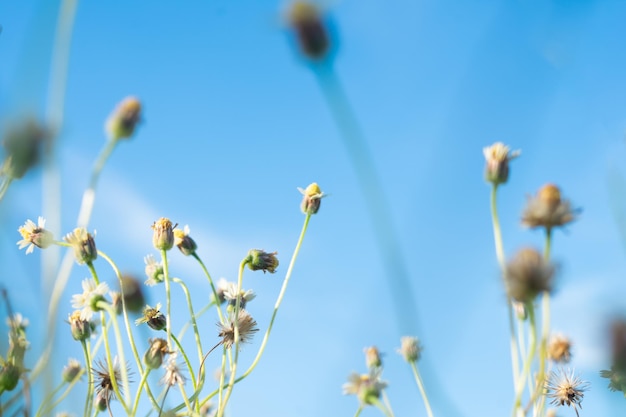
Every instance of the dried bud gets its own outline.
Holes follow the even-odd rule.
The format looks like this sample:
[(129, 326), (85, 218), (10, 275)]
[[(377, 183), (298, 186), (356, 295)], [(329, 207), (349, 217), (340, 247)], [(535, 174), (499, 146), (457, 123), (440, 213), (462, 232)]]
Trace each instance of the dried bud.
[(398, 350), (398, 353), (402, 355), (407, 362), (411, 363), (415, 362), (419, 360), (423, 349), (420, 344), (418, 338), (410, 336), (403, 336), (401, 339), (401, 346)]
[(486, 160), (485, 179), (492, 184), (497, 185), (507, 182), (509, 174), (509, 161), (519, 156), (521, 152), (519, 151), (510, 152), (510, 148), (502, 143), (498, 142), (491, 146), (483, 148), (484, 156)]
[(572, 208), (569, 200), (562, 200), (559, 188), (553, 184), (547, 184), (540, 189), (535, 197), (530, 197), (522, 214), (522, 224), (527, 227), (531, 228), (544, 227), (547, 229), (565, 225), (575, 220), (577, 213), (581, 210)]
[(509, 297), (517, 301), (524, 303), (532, 302), (538, 294), (545, 291), (549, 292), (552, 290), (553, 280), (556, 268), (550, 263), (544, 260), (543, 256), (536, 250), (532, 248), (524, 248), (518, 252), (512, 260), (506, 265), (505, 272), (506, 289)]
[(147, 323), (149, 327), (157, 331), (166, 329), (167, 323), (166, 318), (160, 311), (161, 306), (159, 302), (154, 309), (148, 305), (145, 306), (142, 317), (141, 317), (135, 321), (136, 325)]
[(149, 369), (157, 369), (162, 365), (163, 359), (165, 355), (171, 353), (168, 348), (166, 339), (156, 338), (154, 339), (149, 339), (150, 347), (146, 352), (144, 356), (144, 362)]
[(304, 214), (316, 214), (318, 211), (321, 203), (321, 199), (326, 196), (321, 190), (317, 183), (312, 183), (304, 190), (298, 187), (298, 189), (303, 195), (303, 199), (301, 205), (301, 209)]
[(555, 335), (550, 339), (547, 350), (548, 356), (551, 360), (557, 363), (568, 363), (571, 359), (571, 343), (569, 339), (561, 335)]
[(25, 173), (39, 162), (44, 145), (49, 141), (52, 136), (49, 130), (33, 119), (28, 119), (12, 126), (6, 131), (3, 139), (2, 144), (5, 149), (6, 155), (4, 162), (0, 168), (0, 173), (12, 179), (19, 179), (23, 177)]
[(279, 264), (279, 262), (276, 256), (277, 252), (269, 253), (262, 250), (253, 249), (249, 251), (246, 258), (247, 264), (250, 269), (254, 271), (261, 270), (265, 273), (267, 271), (274, 273)]
[(94, 238), (84, 227), (79, 227), (64, 237), (65, 241), (70, 244), (74, 251), (76, 260), (79, 265), (92, 263), (97, 257), (97, 251)]
[(70, 383), (74, 381), (75, 379), (81, 375), (83, 369), (79, 362), (76, 359), (70, 358), (68, 362), (67, 366), (65, 366), (62, 372), (62, 378), (65, 382)]
[(196, 253), (197, 246), (194, 240), (189, 236), (190, 230), (188, 226), (186, 225), (183, 230), (176, 228), (174, 230), (175, 244), (181, 252), (186, 256), (192, 255)]
[(366, 362), (366, 366), (371, 369), (372, 368), (377, 368), (382, 367), (382, 361), (381, 356), (382, 356), (377, 347), (372, 346), (364, 348)]
[(135, 97), (128, 97), (121, 101), (109, 117), (106, 123), (106, 130), (109, 136), (113, 140), (117, 140), (125, 138), (129, 138), (132, 136), (137, 125), (141, 119), (141, 102)]
[(328, 30), (322, 18), (321, 13), (318, 7), (312, 3), (307, 1), (296, 1), (291, 4), (287, 14), (287, 20), (292, 29), (295, 33), (302, 54), (308, 58), (314, 60), (323, 60), (327, 55), (330, 44)]
[(121, 278), (121, 284), (120, 291), (122, 292), (124, 301), (127, 311), (135, 313), (140, 312), (145, 304), (145, 300), (141, 285), (137, 279), (130, 275), (123, 275)]
[(158, 250), (169, 250), (173, 247), (174, 243), (174, 235), (173, 228), (177, 225), (173, 225), (169, 219), (165, 218), (161, 218), (152, 224), (151, 228), (154, 230), (153, 237), (153, 243), (154, 247)]
[(79, 341), (83, 341), (88, 339), (91, 335), (92, 329), (89, 321), (82, 318), (80, 310), (76, 310), (69, 316), (68, 320), (70, 325), (72, 336), (75, 340)]

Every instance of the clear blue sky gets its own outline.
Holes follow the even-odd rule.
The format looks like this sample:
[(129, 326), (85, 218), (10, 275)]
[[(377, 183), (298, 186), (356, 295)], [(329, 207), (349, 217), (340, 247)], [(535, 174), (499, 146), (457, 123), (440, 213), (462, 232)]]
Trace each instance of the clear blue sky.
[[(553, 254), (562, 265), (552, 311), (553, 328), (570, 336), (574, 343), (573, 365), (592, 385), (583, 402), (582, 416), (619, 416), (626, 410), (626, 401), (617, 393), (609, 393), (598, 372), (609, 367), (606, 324), (614, 314), (626, 314), (626, 243), (615, 214), (626, 215), (626, 187), (617, 186), (626, 175), (626, 24), (626, 3), (618, 1), (449, 1), (348, 0), (326, 4), (339, 41), (335, 67), (371, 147), (410, 270), (410, 292), (419, 314), (415, 331), (425, 347), (421, 366), (437, 417), (508, 415), (512, 401), (505, 298), (498, 274), (489, 211), (489, 188), (483, 179), (483, 147), (500, 140), (523, 152), (512, 164), (510, 181), (499, 194), (506, 255), (525, 245), (542, 245), (541, 233), (522, 229), (518, 220), (526, 198), (547, 182), (557, 183), (575, 206), (584, 208), (579, 221), (555, 235)], [(63, 177), (63, 233), (72, 230), (92, 163), (104, 143), (103, 122), (117, 102), (130, 93), (142, 98), (145, 118), (135, 138), (119, 146), (104, 170), (91, 223), (99, 248), (115, 259), (123, 270), (143, 275), (143, 256), (153, 252), (150, 225), (162, 215), (189, 227), (213, 276), (235, 280), (239, 262), (251, 247), (278, 251), (282, 263), (277, 275), (246, 273), (243, 285), (258, 292), (248, 308), (264, 330), (303, 220), (297, 188), (315, 181), (330, 195), (312, 222), (264, 358), (255, 372), (235, 389), (230, 415), (293, 416), (354, 415), (357, 399), (341, 395), (341, 386), (351, 371), (364, 372), (363, 347), (376, 344), (386, 354), (384, 377), (396, 416), (425, 415), (409, 369), (395, 353), (402, 335), (356, 177), (312, 71), (299, 58), (281, 20), (282, 2), (216, 0), (180, 2), (81, 2), (76, 17), (59, 160)], [(57, 6), (50, 1), (1, 2), (0, 8), (0, 115), (3, 124), (27, 110), (43, 113)], [(29, 316), (34, 340), (30, 354), (36, 357), (44, 330), (39, 278), (41, 252), (26, 256), (16, 250), (17, 226), (41, 214), (41, 173), (38, 169), (13, 186), (0, 206), (0, 282), (10, 289), (15, 308)], [(75, 266), (59, 318), (58, 365), (81, 353), (63, 323), (87, 270)], [(190, 283), (197, 307), (207, 302), (209, 291), (197, 264), (173, 252), (173, 273)], [(201, 321), (207, 346), (217, 339), (213, 316)], [(255, 353), (261, 338), (244, 349), (244, 363)], [(164, 301), (159, 286), (149, 291), (151, 302)], [(374, 408), (361, 415), (379, 415)], [(559, 415), (575, 415), (565, 408)]]

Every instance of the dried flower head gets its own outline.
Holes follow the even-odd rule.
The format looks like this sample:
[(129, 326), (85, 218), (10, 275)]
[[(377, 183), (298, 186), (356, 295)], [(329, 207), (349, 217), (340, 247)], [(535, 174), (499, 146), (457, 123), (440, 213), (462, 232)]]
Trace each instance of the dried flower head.
[(580, 210), (572, 208), (569, 200), (562, 199), (560, 190), (555, 184), (547, 184), (538, 191), (536, 196), (528, 198), (527, 204), (522, 214), (522, 224), (527, 227), (531, 228), (544, 227), (547, 229), (565, 225), (575, 220), (577, 215)]
[(166, 371), (161, 381), (165, 385), (172, 386), (185, 383), (186, 379), (182, 373), (181, 369), (177, 362), (177, 358), (178, 352), (173, 352), (170, 356), (165, 367)]
[(298, 188), (298, 189), (303, 196), (303, 199), (301, 205), (301, 209), (304, 214), (316, 214), (319, 210), (322, 198), (326, 196), (321, 190), (317, 183), (311, 183), (306, 189)]
[(83, 279), (82, 283), (83, 293), (81, 294), (76, 294), (72, 296), (72, 308), (81, 309), (80, 316), (82, 320), (90, 321), (94, 312), (101, 311), (97, 304), (101, 301), (106, 301), (104, 296), (109, 290), (108, 286), (105, 282), (97, 284), (94, 279)]
[(9, 127), (5, 133), (2, 145), (5, 149), (6, 155), (4, 162), (0, 167), (0, 174), (5, 175), (9, 178), (14, 179), (19, 179), (23, 177), (27, 171), (33, 167), (40, 161), (42, 152), (52, 137), (51, 131), (35, 120), (31, 118), (19, 122)]
[(550, 340), (548, 344), (547, 351), (549, 359), (557, 363), (568, 363), (571, 359), (571, 341), (563, 335), (554, 335)]
[(348, 382), (343, 385), (343, 395), (356, 395), (361, 404), (370, 405), (380, 398), (382, 391), (387, 387), (387, 383), (381, 380), (380, 379), (380, 371), (379, 369), (366, 374), (352, 373), (348, 378)]
[(274, 273), (279, 264), (279, 262), (276, 256), (278, 252), (268, 253), (262, 250), (254, 249), (249, 251), (247, 257), (246, 256), (247, 265), (250, 269), (254, 271), (261, 270), (265, 273), (267, 271)]
[(143, 323), (147, 323), (149, 327), (157, 331), (165, 329), (167, 324), (166, 317), (160, 312), (161, 304), (158, 302), (155, 308), (153, 308), (148, 305), (147, 304), (143, 310), (142, 317), (138, 318), (135, 322), (136, 325), (139, 325)]
[(256, 322), (246, 310), (241, 309), (238, 315), (238, 319), (235, 321), (234, 313), (230, 314), (226, 324), (218, 323), (219, 332), (218, 336), (222, 338), (222, 342), (225, 348), (230, 349), (235, 343), (235, 326), (238, 325), (239, 341), (241, 344), (250, 342), (255, 333), (259, 330)]
[(65, 241), (70, 244), (73, 249), (77, 263), (80, 265), (93, 262), (97, 257), (97, 250), (93, 236), (83, 227), (74, 228), (74, 231), (68, 234), (64, 238)]
[(101, 395), (109, 405), (111, 400), (115, 399), (114, 385), (121, 386), (121, 368), (117, 356), (113, 359), (112, 368), (113, 372), (111, 373), (106, 361), (98, 360), (95, 362), (95, 366), (92, 370), (95, 379), (94, 381), (95, 391), (97, 395)]
[(163, 282), (165, 278), (164, 274), (164, 270), (162, 264), (155, 260), (154, 256), (150, 254), (145, 257), (144, 261), (146, 265), (145, 272), (148, 278), (144, 283), (149, 286), (153, 286)]
[(554, 273), (556, 269), (554, 265), (546, 261), (542, 255), (536, 250), (532, 248), (524, 248), (519, 250), (513, 259), (506, 265), (505, 274), (506, 289), (509, 296), (514, 300), (525, 303), (531, 302), (540, 293), (545, 291), (550, 292), (552, 289)]
[(364, 349), (366, 364), (367, 368), (377, 368), (382, 367), (382, 355), (376, 346), (365, 347)]
[(196, 253), (197, 246), (196, 242), (189, 236), (190, 230), (189, 226), (185, 225), (184, 229), (180, 229), (178, 228), (174, 229), (175, 244), (181, 252), (186, 256), (192, 255)]
[(162, 363), (164, 356), (171, 353), (168, 348), (167, 342), (165, 339), (157, 338), (149, 339), (150, 346), (146, 352), (144, 356), (144, 362), (149, 369), (156, 369), (160, 367)]
[(509, 162), (517, 157), (522, 153), (519, 150), (511, 152), (509, 147), (500, 142), (497, 142), (490, 146), (483, 148), (483, 152), (486, 162), (485, 175), (485, 179), (489, 182), (495, 185), (506, 183), (509, 175)]
[(419, 360), (423, 349), (417, 337), (409, 336), (403, 336), (401, 339), (401, 346), (398, 350), (398, 353), (402, 355), (407, 362), (411, 363), (415, 362)]
[(303, 55), (312, 60), (321, 60), (326, 57), (330, 44), (328, 30), (323, 20), (319, 8), (314, 4), (308, 1), (294, 1), (289, 8), (287, 12), (287, 21), (296, 35), (299, 46)]
[(137, 125), (141, 119), (141, 102), (135, 97), (129, 96), (120, 102), (109, 117), (106, 123), (106, 130), (109, 136), (113, 140), (117, 140), (125, 138), (129, 138), (132, 136)]
[(134, 276), (128, 275), (122, 275), (121, 280), (120, 290), (123, 296), (123, 300), (127, 311), (135, 313), (140, 312), (145, 304), (145, 299), (140, 282)]
[(92, 334), (92, 330), (90, 322), (82, 317), (82, 313), (80, 310), (76, 310), (68, 316), (68, 320), (70, 327), (72, 336), (74, 340), (81, 341), (87, 340)]
[(54, 243), (54, 238), (52, 233), (44, 228), (45, 226), (45, 219), (39, 215), (37, 224), (28, 219), (24, 225), (19, 227), (18, 230), (23, 239), (17, 242), (18, 247), (20, 250), (28, 246), (26, 250), (26, 254), (29, 254), (33, 252), (35, 246), (44, 249)]
[(224, 290), (223, 295), (224, 299), (228, 302), (228, 307), (233, 308), (236, 306), (237, 298), (239, 298), (240, 308), (245, 309), (248, 301), (253, 300), (256, 296), (253, 290), (247, 290), (241, 289), (237, 294), (237, 284), (233, 282), (227, 284), (227, 288)]
[(545, 384), (545, 387), (547, 391), (546, 395), (552, 399), (551, 404), (558, 406), (568, 405), (574, 408), (577, 416), (579, 415), (577, 407), (581, 407), (581, 403), (584, 396), (584, 392), (588, 387), (588, 383), (583, 381), (577, 376), (575, 376), (573, 370), (566, 371), (562, 367), (559, 370), (551, 372), (549, 377)]
[(82, 365), (77, 360), (73, 358), (69, 358), (68, 363), (64, 368), (62, 372), (62, 378), (65, 382), (70, 383), (74, 381), (74, 380), (82, 375), (83, 369)]
[(172, 224), (169, 219), (163, 217), (156, 221), (155, 221), (151, 227), (154, 231), (153, 236), (153, 243), (154, 247), (158, 250), (169, 250), (173, 247), (174, 243), (174, 235), (173, 228), (177, 226)]

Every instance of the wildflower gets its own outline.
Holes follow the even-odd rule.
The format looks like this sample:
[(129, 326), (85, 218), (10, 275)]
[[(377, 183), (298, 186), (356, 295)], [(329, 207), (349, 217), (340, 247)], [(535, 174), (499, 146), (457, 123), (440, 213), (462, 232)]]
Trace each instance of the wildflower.
[(146, 352), (144, 356), (144, 362), (149, 369), (156, 369), (160, 367), (162, 363), (163, 359), (165, 355), (171, 353), (168, 348), (167, 342), (165, 339), (157, 338), (149, 339), (150, 346)]
[(77, 360), (73, 358), (69, 358), (68, 363), (63, 369), (62, 374), (62, 378), (65, 382), (70, 383), (72, 382), (82, 374), (83, 369), (81, 365)]
[(101, 310), (97, 304), (101, 301), (106, 301), (104, 295), (109, 291), (108, 286), (105, 282), (97, 284), (94, 279), (86, 279), (82, 281), (83, 294), (76, 294), (72, 296), (72, 308), (81, 309), (81, 319), (88, 321), (92, 318), (93, 313)]
[(15, 332), (20, 333), (24, 332), (29, 325), (29, 320), (25, 318), (20, 313), (16, 313), (12, 316), (7, 318), (6, 322), (10, 329)]
[(65, 241), (70, 244), (74, 251), (77, 263), (80, 265), (87, 263), (88, 264), (94, 261), (97, 257), (97, 250), (93, 236), (83, 227), (79, 227), (64, 237)]
[(485, 179), (489, 182), (496, 186), (507, 182), (509, 174), (509, 162), (519, 156), (521, 152), (519, 150), (511, 152), (509, 147), (500, 142), (497, 142), (490, 146), (483, 148), (483, 153), (486, 160)]
[(141, 102), (135, 97), (130, 96), (121, 101), (109, 117), (106, 123), (106, 130), (109, 136), (113, 140), (117, 140), (125, 138), (129, 138), (132, 136), (137, 125), (141, 119)]
[(330, 43), (328, 31), (322, 19), (321, 13), (317, 6), (308, 1), (294, 1), (287, 13), (287, 21), (296, 34), (298, 43), (302, 53), (307, 57), (313, 60), (320, 60), (324, 58), (328, 52)]
[[(222, 278), (220, 278), (217, 283), (216, 287), (216, 291), (219, 302), (220, 305), (225, 302), (226, 298), (225, 297), (225, 293), (231, 284), (237, 285), (233, 283), (229, 283), (226, 279)], [(212, 293), (211, 296), (211, 302), (215, 303), (215, 297)]]
[(401, 346), (398, 350), (398, 353), (402, 355), (407, 362), (411, 363), (415, 362), (419, 360), (423, 349), (421, 346), (418, 338), (410, 336), (403, 336), (401, 339)]
[(623, 392), (626, 396), (626, 371), (618, 368), (619, 367), (612, 366), (610, 370), (603, 370), (599, 372), (601, 377), (609, 379), (609, 383), (608, 387), (610, 391), (618, 391)]
[(158, 250), (169, 250), (173, 247), (174, 243), (174, 235), (173, 228), (177, 225), (173, 225), (169, 219), (163, 217), (156, 221), (155, 221), (151, 227), (154, 231), (153, 236), (153, 246)]
[(52, 136), (50, 130), (32, 118), (10, 127), (5, 133), (2, 145), (5, 149), (6, 153), (5, 161), (0, 168), (0, 174), (3, 174), (12, 179), (19, 179), (23, 177), (27, 171), (36, 165), (41, 158), (42, 150)]
[(222, 343), (226, 349), (231, 348), (234, 343), (235, 345), (235, 327), (237, 324), (240, 343), (246, 343), (250, 342), (255, 333), (259, 330), (256, 326), (257, 324), (255, 320), (243, 309), (239, 311), (237, 322), (236, 324), (235, 321), (234, 314), (231, 314), (226, 324), (218, 323), (219, 332), (218, 336), (222, 338)]
[(172, 386), (180, 384), (184, 384), (186, 381), (185, 377), (183, 376), (180, 368), (177, 362), (177, 358), (178, 352), (173, 352), (170, 356), (165, 367), (166, 371), (161, 381), (165, 385)]
[(89, 320), (82, 318), (82, 314), (80, 310), (76, 310), (71, 314), (69, 315), (68, 320), (71, 329), (71, 333), (73, 338), (78, 341), (82, 341), (86, 340), (90, 337), (92, 332), (92, 328)]
[(547, 350), (548, 356), (552, 361), (559, 363), (568, 363), (571, 359), (571, 341), (567, 338), (561, 335), (555, 335), (549, 341)]
[(366, 366), (371, 369), (372, 368), (377, 368), (382, 367), (382, 363), (381, 354), (376, 346), (372, 346), (364, 348), (365, 355), (366, 361)]
[(108, 364), (100, 360), (96, 361), (96, 366), (92, 369), (95, 379), (94, 383), (96, 394), (101, 396), (106, 401), (107, 407), (112, 399), (115, 399), (114, 384), (118, 386), (121, 385), (121, 368), (117, 356), (113, 360), (112, 368), (114, 373), (110, 374)]
[(146, 265), (145, 270), (146, 275), (148, 276), (148, 280), (145, 281), (145, 284), (149, 286), (153, 286), (158, 284), (164, 281), (164, 270), (162, 265), (160, 262), (156, 261), (153, 255), (148, 255), (143, 259)]
[(147, 323), (149, 327), (155, 330), (161, 330), (165, 329), (167, 324), (166, 317), (160, 312), (161, 304), (157, 303), (156, 307), (154, 309), (147, 304), (143, 310), (142, 317), (138, 318), (135, 322), (136, 325), (139, 325), (143, 323)]
[(301, 209), (304, 214), (316, 214), (319, 210), (322, 198), (326, 196), (321, 190), (317, 183), (311, 183), (306, 189), (298, 188), (301, 194), (303, 194), (303, 199), (301, 205)]
[(145, 304), (145, 300), (140, 282), (137, 279), (130, 275), (123, 275), (121, 278), (120, 290), (123, 296), (124, 305), (128, 311), (135, 313), (141, 311), (141, 310)]
[(254, 249), (248, 252), (246, 259), (248, 267), (253, 271), (260, 270), (264, 272), (268, 271), (273, 274), (280, 263), (276, 257), (277, 252), (269, 253), (262, 250)]
[(556, 269), (554, 265), (544, 260), (544, 258), (537, 250), (530, 248), (524, 248), (519, 251), (511, 261), (506, 265), (505, 272), (506, 289), (509, 296), (516, 301), (527, 303), (532, 301), (538, 294), (544, 291), (550, 292), (552, 290), (553, 278)]
[(0, 392), (5, 391), (12, 391), (17, 385), (22, 372), (21, 367), (17, 366), (10, 362), (6, 362), (0, 365)]
[(174, 231), (175, 244), (184, 255), (187, 256), (195, 254), (197, 247), (197, 245), (193, 239), (189, 236), (190, 230), (188, 225), (186, 225), (183, 230), (176, 228)]
[(359, 400), (362, 404), (374, 404), (379, 399), (383, 389), (387, 388), (387, 383), (380, 380), (380, 369), (366, 374), (362, 374), (352, 373), (348, 378), (348, 382), (343, 385), (343, 395), (356, 395)]
[(33, 252), (35, 246), (44, 249), (54, 243), (54, 238), (52, 233), (44, 228), (45, 224), (45, 219), (39, 215), (37, 224), (28, 219), (24, 225), (19, 227), (18, 232), (22, 235), (22, 240), (18, 241), (17, 244), (20, 250), (28, 246), (26, 250), (26, 254), (29, 254)]
[(547, 184), (540, 189), (535, 197), (529, 197), (525, 208), (522, 214), (522, 224), (527, 227), (531, 228), (544, 227), (549, 230), (554, 227), (565, 225), (575, 220), (577, 214), (580, 210), (572, 208), (569, 200), (562, 199), (560, 190), (555, 184)]
[(557, 372), (553, 371), (546, 382), (545, 387), (547, 391), (547, 395), (552, 399), (550, 404), (557, 406), (573, 406), (577, 416), (579, 415), (577, 407), (581, 407), (581, 403), (583, 399), (584, 392), (588, 387), (588, 383), (583, 381), (577, 376), (575, 376), (572, 370), (568, 372), (561, 368)]
[(241, 309), (245, 309), (247, 302), (255, 298), (256, 296), (253, 290), (246, 290), (241, 289), (237, 295), (237, 284), (233, 282), (227, 284), (227, 288), (223, 292), (224, 299), (228, 301), (229, 307), (236, 307), (237, 298), (239, 298), (240, 306)]

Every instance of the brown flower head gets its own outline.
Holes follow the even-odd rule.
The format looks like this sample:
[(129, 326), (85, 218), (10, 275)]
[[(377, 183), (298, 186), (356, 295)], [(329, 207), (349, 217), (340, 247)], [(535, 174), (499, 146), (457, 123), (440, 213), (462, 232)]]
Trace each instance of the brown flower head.
[(143, 315), (135, 321), (135, 325), (139, 325), (143, 323), (147, 323), (149, 327), (157, 331), (165, 329), (167, 325), (167, 321), (165, 316), (160, 312), (161, 304), (157, 303), (156, 307), (154, 309), (148, 305), (145, 306), (143, 310)]
[(573, 407), (577, 416), (579, 416), (577, 407), (581, 407), (581, 403), (584, 396), (584, 392), (588, 387), (588, 383), (575, 376), (572, 370), (567, 371), (562, 368), (552, 372), (544, 385), (547, 391), (546, 395), (551, 399), (551, 404), (557, 406), (561, 406), (565, 405)]
[(301, 53), (306, 57), (312, 60), (323, 60), (327, 55), (330, 44), (328, 29), (322, 18), (321, 12), (317, 6), (311, 2), (307, 1), (294, 1), (290, 6), (287, 12), (287, 22), (295, 33)]
[(97, 251), (95, 241), (93, 235), (89, 233), (84, 227), (79, 227), (74, 229), (74, 231), (68, 234), (63, 239), (73, 248), (76, 260), (79, 265), (92, 263), (97, 257)]
[(578, 209), (573, 209), (569, 200), (562, 199), (560, 190), (555, 184), (547, 184), (538, 191), (536, 196), (528, 198), (527, 204), (522, 214), (522, 224), (527, 227), (531, 228), (544, 227), (548, 229), (565, 225), (575, 220), (577, 215), (581, 211)]
[(548, 358), (557, 363), (568, 363), (571, 359), (571, 341), (567, 338), (561, 335), (554, 335), (550, 340), (548, 344)]
[(506, 265), (505, 274), (506, 289), (509, 297), (517, 301), (525, 303), (531, 302), (539, 293), (552, 290), (553, 280), (556, 268), (550, 263), (545, 261), (543, 256), (536, 250), (532, 248), (524, 248), (517, 252), (514, 258)]
[(219, 332), (218, 336), (222, 338), (222, 342), (225, 348), (231, 348), (235, 343), (235, 326), (238, 325), (239, 340), (241, 344), (250, 342), (253, 336), (258, 330), (256, 321), (249, 314), (246, 310), (240, 309), (237, 322), (236, 324), (234, 314), (231, 314), (228, 319), (226, 324), (218, 323)]
[(182, 230), (177, 228), (175, 230), (174, 228), (175, 244), (182, 253), (186, 256), (192, 255), (196, 253), (197, 246), (196, 242), (189, 236), (190, 230), (188, 224)]
[(519, 156), (521, 152), (519, 150), (511, 152), (509, 147), (498, 141), (491, 146), (483, 148), (483, 151), (486, 162), (485, 175), (485, 179), (492, 184), (497, 185), (507, 182), (509, 175), (509, 162)]
[(317, 183), (312, 183), (305, 189), (297, 188), (303, 196), (303, 199), (301, 205), (301, 209), (304, 214), (316, 214), (319, 210), (322, 198), (326, 196), (321, 190)]
[(274, 273), (279, 264), (279, 262), (276, 256), (277, 252), (269, 253), (262, 250), (254, 249), (249, 251), (246, 258), (247, 264), (250, 269), (254, 271), (261, 270), (265, 273), (267, 271)]

